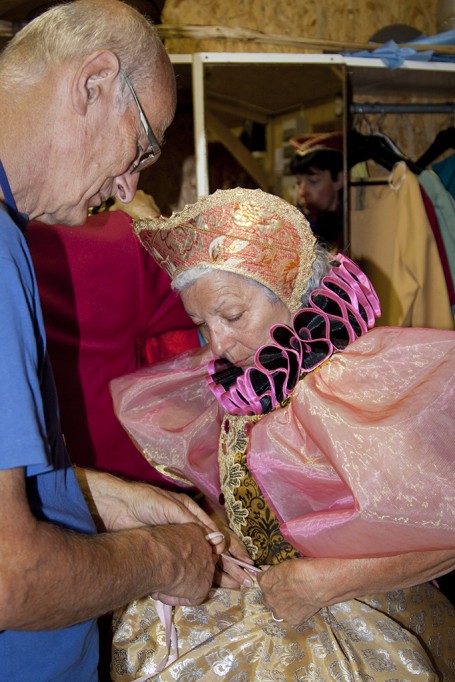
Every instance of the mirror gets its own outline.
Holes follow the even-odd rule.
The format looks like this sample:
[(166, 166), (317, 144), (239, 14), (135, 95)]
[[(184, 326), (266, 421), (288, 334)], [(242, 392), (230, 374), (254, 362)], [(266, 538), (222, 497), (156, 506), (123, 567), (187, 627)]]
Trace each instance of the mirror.
[(207, 161), (209, 189), (240, 185), (255, 187), (277, 194), (295, 204), (295, 182), (289, 167), (294, 150), (289, 143), (290, 137), (335, 130), (343, 131), (344, 119), (344, 70), (342, 65), (310, 63), (270, 62), (271, 57), (294, 58), (300, 55), (276, 55), (266, 54), (266, 62), (204, 64), (204, 104), (208, 154)]
[[(339, 55), (315, 55), (256, 53), (199, 53), (192, 55), (171, 55), (177, 79), (178, 103), (176, 116), (166, 135), (167, 140), (160, 163), (144, 177), (163, 212), (167, 214), (217, 189), (239, 186), (262, 189), (283, 197), (291, 203), (296, 204), (295, 179), (289, 168), (294, 151), (289, 142), (290, 137), (332, 131), (346, 131), (346, 84), (345, 67)], [(173, 195), (171, 202), (162, 194)]]

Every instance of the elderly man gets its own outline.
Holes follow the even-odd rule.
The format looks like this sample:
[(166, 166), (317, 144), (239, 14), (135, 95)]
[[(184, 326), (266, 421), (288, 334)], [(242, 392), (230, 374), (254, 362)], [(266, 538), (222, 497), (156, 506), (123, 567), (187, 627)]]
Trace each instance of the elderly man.
[(150, 485), (129, 483), (104, 473), (72, 469), (60, 431), (56, 396), (46, 352), (46, 341), (34, 272), (22, 230), (27, 221), (36, 218), (48, 224), (84, 224), (89, 206), (97, 206), (112, 194), (124, 202), (132, 201), (140, 171), (157, 160), (166, 128), (173, 118), (176, 97), (173, 71), (165, 51), (151, 24), (134, 9), (116, 0), (80, 0), (50, 9), (19, 32), (0, 57), (0, 350), (0, 419), (1, 429), (0, 474), (0, 649), (2, 680), (93, 682), (97, 679), (98, 638), (95, 618), (140, 596), (150, 593), (169, 603), (201, 603), (213, 580), (216, 552), (206, 538), (210, 520), (188, 497), (158, 490)]

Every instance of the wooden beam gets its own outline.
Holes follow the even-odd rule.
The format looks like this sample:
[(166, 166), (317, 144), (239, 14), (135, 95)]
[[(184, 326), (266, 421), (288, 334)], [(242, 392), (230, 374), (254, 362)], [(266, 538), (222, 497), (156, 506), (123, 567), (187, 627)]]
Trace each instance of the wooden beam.
[(267, 173), (259, 162), (253, 157), (249, 151), (237, 137), (211, 112), (206, 110), (206, 126), (219, 140), (227, 149), (238, 162), (264, 191), (270, 191), (271, 184)]
[(253, 106), (250, 106), (242, 102), (233, 103), (222, 99), (222, 96), (218, 97), (207, 93), (206, 100), (206, 107), (213, 112), (217, 111), (231, 116), (236, 119), (249, 120), (266, 125), (269, 121), (269, 116), (264, 113)]
[[(265, 44), (296, 48), (303, 50), (309, 50), (313, 52), (324, 52), (335, 53), (349, 51), (373, 50), (382, 46), (382, 43), (370, 42), (355, 43), (357, 42), (327, 40), (267, 33), (250, 29), (236, 28), (224, 26), (200, 25), (170, 25), (163, 24), (155, 26), (162, 39), (177, 39), (181, 38), (197, 40), (225, 40), (249, 42), (256, 44)], [(414, 48), (417, 52), (430, 50), (436, 53), (449, 54), (455, 54), (455, 45), (409, 44), (398, 44), (398, 47)]]

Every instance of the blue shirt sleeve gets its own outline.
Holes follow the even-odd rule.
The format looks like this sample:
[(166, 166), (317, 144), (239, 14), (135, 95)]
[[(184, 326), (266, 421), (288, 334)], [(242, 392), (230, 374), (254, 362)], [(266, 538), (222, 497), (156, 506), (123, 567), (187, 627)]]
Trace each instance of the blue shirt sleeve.
[(45, 337), (35, 278), (23, 235), (4, 211), (0, 211), (0, 419), (2, 437), (0, 443), (0, 468), (5, 469), (20, 466), (38, 465), (46, 467), (49, 463), (46, 435), (46, 426), (42, 395), (41, 382), (45, 365)]

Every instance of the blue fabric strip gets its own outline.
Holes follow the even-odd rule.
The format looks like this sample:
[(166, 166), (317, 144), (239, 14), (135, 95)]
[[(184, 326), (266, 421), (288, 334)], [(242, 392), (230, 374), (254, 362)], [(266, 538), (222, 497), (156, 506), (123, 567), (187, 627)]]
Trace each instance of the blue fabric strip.
[(8, 179), (1, 160), (0, 161), (0, 186), (2, 189), (5, 201), (6, 204), (9, 210), (17, 214), (17, 208), (15, 200), (10, 187)]

